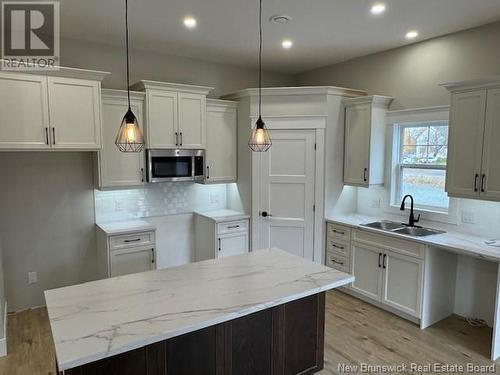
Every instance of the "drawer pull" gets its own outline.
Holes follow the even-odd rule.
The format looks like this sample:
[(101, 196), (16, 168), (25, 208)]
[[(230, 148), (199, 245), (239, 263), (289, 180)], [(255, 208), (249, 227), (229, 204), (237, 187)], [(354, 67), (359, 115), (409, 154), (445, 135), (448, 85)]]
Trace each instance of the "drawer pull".
[(382, 253), (379, 253), (378, 262), (378, 266), (380, 269), (381, 265), (381, 261)]
[(383, 259), (383, 269), (386, 269), (386, 264), (387, 254), (384, 254)]
[(152, 262), (154, 265), (155, 262), (154, 249), (151, 249), (152, 253)]
[(221, 249), (221, 240), (222, 239), (218, 238), (218, 250), (220, 253)]
[(233, 226), (229, 226), (226, 228), (231, 229), (235, 229), (240, 227), (240, 225), (231, 225)]
[(338, 249), (344, 250), (346, 248), (344, 246), (340, 246), (332, 243), (332, 246)]
[(343, 235), (345, 235), (345, 232), (344, 231), (340, 231), (335, 229), (331, 230), (335, 233)]
[(335, 260), (336, 259), (331, 259), (332, 262), (340, 265), (344, 265), (344, 262), (340, 262)]
[(135, 238), (137, 239), (129, 239), (123, 241), (126, 243), (137, 242), (141, 240), (140, 238)]

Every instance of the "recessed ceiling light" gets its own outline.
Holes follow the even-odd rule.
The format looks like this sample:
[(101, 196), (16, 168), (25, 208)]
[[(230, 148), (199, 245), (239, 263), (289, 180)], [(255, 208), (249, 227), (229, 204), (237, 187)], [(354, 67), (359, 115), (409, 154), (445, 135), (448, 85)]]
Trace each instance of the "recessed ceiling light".
[(409, 39), (414, 39), (419, 35), (418, 31), (414, 30), (413, 30), (406, 32), (406, 38)]
[(386, 8), (385, 4), (383, 3), (376, 3), (372, 5), (371, 9), (371, 13), (375, 15), (379, 15), (385, 12)]
[(290, 49), (293, 45), (293, 41), (289, 39), (284, 39), (282, 42), (282, 47), (285, 49)]
[(197, 23), (196, 19), (194, 17), (190, 16), (186, 16), (183, 21), (184, 24), (187, 28), (192, 29), (196, 27)]
[(286, 15), (275, 15), (271, 17), (270, 16), (270, 21), (276, 24), (284, 24), (290, 21), (291, 19), (291, 17)]

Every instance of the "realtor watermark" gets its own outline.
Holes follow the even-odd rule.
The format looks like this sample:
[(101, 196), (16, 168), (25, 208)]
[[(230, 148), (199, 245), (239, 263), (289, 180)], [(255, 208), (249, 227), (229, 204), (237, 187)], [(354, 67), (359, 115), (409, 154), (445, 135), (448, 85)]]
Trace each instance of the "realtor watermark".
[(495, 363), (488, 365), (480, 365), (472, 363), (460, 364), (432, 363), (423, 364), (415, 363), (385, 364), (380, 364), (380, 365), (364, 363), (356, 364), (338, 363), (337, 368), (338, 372), (342, 374), (366, 374), (375, 373), (379, 374), (383, 373), (388, 374), (456, 374), (462, 373), (465, 374), (496, 374), (496, 365)]
[(0, 65), (0, 70), (20, 71), (58, 70), (60, 57), (60, 6), (59, 1), (1, 1), (2, 18), (1, 23), (2, 61)]

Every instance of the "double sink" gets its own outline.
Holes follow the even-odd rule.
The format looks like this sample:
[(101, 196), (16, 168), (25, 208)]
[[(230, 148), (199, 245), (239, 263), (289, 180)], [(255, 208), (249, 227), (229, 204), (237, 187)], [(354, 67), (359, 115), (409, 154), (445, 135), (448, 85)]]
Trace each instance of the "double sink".
[(431, 235), (446, 233), (444, 231), (428, 228), (415, 226), (411, 227), (403, 224), (389, 221), (380, 221), (366, 224), (361, 224), (362, 226), (389, 232), (416, 237), (423, 237)]

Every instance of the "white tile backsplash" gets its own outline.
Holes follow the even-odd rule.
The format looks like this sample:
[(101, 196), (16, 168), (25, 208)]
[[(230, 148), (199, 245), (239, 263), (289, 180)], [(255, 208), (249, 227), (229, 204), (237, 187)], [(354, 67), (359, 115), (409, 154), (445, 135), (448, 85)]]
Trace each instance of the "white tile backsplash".
[(187, 213), (197, 210), (214, 210), (226, 208), (226, 184), (210, 185), (204, 185), (187, 182), (170, 182), (168, 183), (148, 184), (143, 187), (108, 191), (95, 190), (95, 204), (96, 222), (100, 223), (105, 222), (158, 216)]

